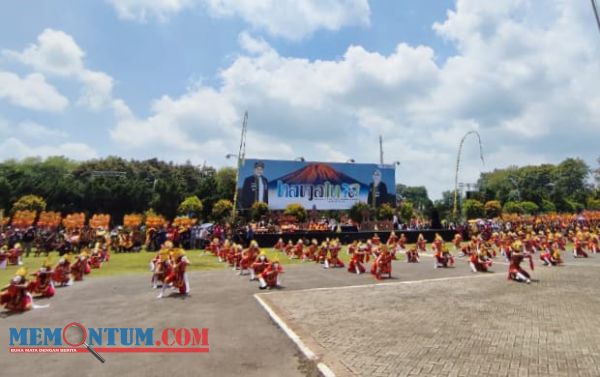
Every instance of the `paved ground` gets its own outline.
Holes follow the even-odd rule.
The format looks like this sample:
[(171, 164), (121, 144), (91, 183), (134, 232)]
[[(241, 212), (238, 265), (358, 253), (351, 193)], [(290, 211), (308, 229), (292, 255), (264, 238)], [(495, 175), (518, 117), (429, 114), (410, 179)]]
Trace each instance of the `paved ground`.
[[(253, 296), (259, 292), (256, 284), (227, 270), (191, 273), (192, 296), (184, 300), (179, 298), (155, 299), (156, 292), (149, 288), (149, 276), (137, 276), (88, 279), (71, 287), (59, 289), (57, 296), (47, 301), (51, 307), (11, 316), (0, 316), (0, 361), (2, 375), (16, 375), (24, 372), (52, 377), (73, 373), (83, 376), (161, 376), (170, 375), (253, 376), (317, 376), (316, 367), (302, 357), (296, 346), (273, 322)], [(312, 263), (307, 265), (291, 266), (286, 270), (284, 283), (286, 289), (262, 297), (269, 297), (288, 314), (288, 318), (303, 330), (302, 335), (326, 345), (322, 350), (326, 360), (336, 354), (332, 367), (344, 366), (338, 370), (366, 374), (373, 372), (346, 360), (354, 359), (353, 353), (366, 348), (388, 353), (381, 363), (389, 364), (387, 371), (399, 372), (398, 363), (410, 354), (395, 351), (397, 336), (411, 340), (410, 355), (416, 355), (417, 368), (438, 368), (427, 356), (438, 347), (429, 333), (435, 329), (434, 335), (466, 327), (431, 326), (427, 321), (439, 315), (433, 313), (443, 309), (452, 321), (467, 323), (453, 312), (470, 302), (477, 308), (486, 308), (490, 326), (499, 326), (494, 305), (499, 302), (510, 311), (515, 305), (506, 303), (504, 278), (506, 266), (497, 264), (498, 273), (468, 280), (473, 287), (481, 285), (480, 293), (467, 294), (459, 279), (415, 285), (373, 286), (374, 281), (370, 275), (356, 276), (341, 269), (325, 270)], [(210, 354), (106, 354), (107, 362), (104, 366), (87, 354), (59, 355), (16, 355), (7, 353), (8, 327), (61, 327), (74, 320), (91, 327), (209, 327)], [(451, 277), (471, 276), (465, 261), (460, 261), (456, 269), (433, 270), (431, 258), (424, 257), (421, 264), (394, 263), (394, 282)], [(582, 293), (568, 297), (567, 292), (576, 292), (582, 282), (587, 284), (586, 293), (596, 288), (580, 279), (593, 276), (588, 267), (567, 267), (580, 272), (563, 270), (549, 281), (560, 282), (563, 288), (552, 294), (566, 297), (564, 303), (575, 307)], [(588, 341), (588, 356), (577, 359), (578, 365), (596, 366), (599, 338), (593, 329), (580, 335)], [(469, 361), (465, 347), (482, 344), (483, 340), (472, 337), (461, 343), (452, 343), (453, 355)], [(580, 324), (599, 314), (593, 302), (575, 319)], [(538, 300), (531, 292), (549, 284), (544, 282), (537, 286), (528, 287), (517, 285), (511, 288)], [(364, 284), (368, 287), (319, 291), (297, 291), (305, 289), (335, 287)], [(562, 339), (573, 344), (578, 338), (560, 326)], [(431, 343), (419, 343), (418, 332), (423, 332)], [(557, 355), (564, 359), (568, 353), (551, 351), (548, 356)], [(500, 340), (502, 327), (498, 327), (497, 336)], [(565, 364), (556, 363), (556, 368), (563, 368)], [(349, 337), (354, 342), (343, 345)], [(404, 321), (412, 316), (419, 320)], [(362, 365), (371, 362), (367, 357)]]
[(568, 258), (569, 266), (556, 268), (538, 267), (533, 275), (540, 280), (529, 285), (506, 282), (505, 265), (497, 263), (495, 267), (498, 273), (473, 275), (457, 278), (361, 287), (269, 293), (261, 296), (314, 353), (338, 375), (383, 376), (600, 376), (600, 329), (597, 325), (600, 309), (598, 284), (600, 276), (599, 257), (584, 261)]

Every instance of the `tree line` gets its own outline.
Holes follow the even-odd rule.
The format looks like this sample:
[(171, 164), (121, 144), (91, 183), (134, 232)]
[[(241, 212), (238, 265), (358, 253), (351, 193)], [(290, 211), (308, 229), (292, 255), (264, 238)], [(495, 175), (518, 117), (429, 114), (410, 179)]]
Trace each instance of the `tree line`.
[(110, 214), (116, 222), (120, 222), (125, 214), (134, 213), (143, 213), (149, 209), (171, 219), (181, 212), (179, 208), (186, 198), (195, 196), (202, 200), (201, 212), (195, 215), (205, 219), (211, 217), (215, 204), (222, 199), (231, 201), (234, 197), (236, 172), (234, 168), (225, 167), (218, 170), (209, 166), (198, 166), (190, 163), (178, 164), (153, 159), (140, 161), (114, 157), (78, 162), (62, 157), (50, 157), (45, 159), (29, 158), (20, 161), (8, 160), (0, 163), (0, 208), (9, 211), (13, 210), (13, 206), (22, 196), (35, 195), (44, 199), (46, 203), (46, 210), (65, 213), (82, 212), (89, 214), (98, 213)]
[[(592, 169), (583, 160), (576, 158), (568, 158), (558, 164), (544, 164), (518, 167), (514, 166), (482, 173), (477, 182), (477, 190), (468, 193), (468, 198), (459, 195), (458, 206), (458, 213), (463, 218), (494, 217), (503, 213), (532, 214), (553, 212), (568, 213), (576, 213), (585, 209), (592, 210), (600, 210), (600, 168)], [(408, 187), (398, 184), (397, 191), (400, 197), (412, 203), (418, 211), (430, 217), (437, 216), (448, 221), (456, 220), (453, 215), (454, 195), (453, 190), (443, 191), (441, 199), (434, 201), (429, 200), (425, 187)], [(600, 157), (597, 162), (600, 166)]]
[[(0, 163), (0, 209), (10, 212), (20, 208), (14, 206), (23, 196), (35, 195), (44, 199), (47, 210), (65, 213), (83, 212), (88, 214), (109, 213), (115, 222), (120, 222), (125, 214), (145, 212), (150, 209), (168, 218), (192, 212), (201, 219), (226, 218), (230, 210), (236, 186), (236, 170), (229, 167), (218, 169), (208, 166), (193, 165), (189, 162), (179, 164), (152, 159), (146, 160), (127, 160), (116, 156), (79, 162), (62, 157), (50, 157), (45, 159), (29, 158), (22, 160), (8, 160)], [(584, 209), (600, 210), (600, 168), (593, 170), (581, 159), (569, 158), (558, 164), (544, 164), (535, 166), (511, 167), (482, 173), (478, 181), (478, 190), (470, 193), (470, 199), (459, 198), (459, 213), (468, 218), (490, 216), (504, 213), (578, 212)], [(414, 216), (437, 220), (456, 220), (453, 215), (453, 190), (444, 191), (441, 199), (432, 202), (425, 187), (413, 187), (397, 184), (396, 191), (399, 201), (397, 209), (386, 206), (375, 210), (362, 203), (347, 211), (350, 217), (359, 222), (365, 218), (390, 219), (395, 213), (401, 221), (407, 222)], [(258, 206), (244, 215), (256, 221), (269, 211), (265, 208)], [(287, 212), (301, 218), (306, 218), (305, 209), (291, 208)]]

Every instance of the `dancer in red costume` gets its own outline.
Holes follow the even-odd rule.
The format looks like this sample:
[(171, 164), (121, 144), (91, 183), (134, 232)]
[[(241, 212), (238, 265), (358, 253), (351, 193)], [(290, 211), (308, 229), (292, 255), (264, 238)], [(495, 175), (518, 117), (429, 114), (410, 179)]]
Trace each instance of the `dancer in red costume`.
[(402, 233), (399, 239), (398, 240), (397, 244), (399, 248), (398, 252), (403, 252), (406, 250), (407, 240), (406, 236)]
[[(231, 252), (232, 246), (229, 240), (225, 240), (223, 244), (224, 245), (217, 244), (212, 247), (216, 250), (216, 254), (218, 258), (218, 262), (220, 263), (224, 262), (228, 260), (228, 257)], [(219, 243), (218, 239), (216, 239), (217, 241), (215, 242)]]
[(52, 273), (53, 275), (52, 266), (47, 259), (45, 260), (39, 270), (33, 274), (34, 278), (28, 285), (28, 290), (34, 295), (39, 295), (39, 297), (46, 297), (48, 298), (54, 296), (55, 292), (55, 288), (52, 279)]
[(366, 245), (361, 244), (356, 246), (356, 250), (351, 254), (351, 258), (348, 267), (348, 272), (355, 273), (358, 275), (362, 273), (365, 273), (366, 269), (363, 265), (365, 259), (366, 249)]
[(7, 255), (8, 259), (8, 264), (11, 265), (21, 265), (23, 264), (22, 259), (22, 246), (20, 243), (16, 243), (13, 248), (9, 250)]
[(312, 261), (316, 260), (316, 258), (318, 247), (318, 243), (316, 239), (312, 239), (311, 243), (308, 247), (304, 248), (303, 257), (302, 261), (304, 262), (308, 260), (308, 261)]
[(94, 249), (89, 259), (91, 269), (97, 269), (101, 268), (103, 260), (103, 256), (100, 252), (100, 250)]
[(279, 238), (277, 242), (274, 246), (273, 248), (277, 251), (282, 252), (280, 251), (284, 251), (285, 245), (285, 244), (282, 238)]
[(599, 245), (600, 241), (598, 236), (599, 235), (593, 232), (589, 235), (588, 243), (588, 247), (589, 251), (593, 254), (596, 254), (600, 252)]
[(546, 243), (542, 248), (540, 254), (540, 259), (545, 266), (556, 266), (563, 263), (562, 259), (560, 255), (560, 249), (556, 248), (553, 249), (552, 243)]
[(160, 250), (152, 261), (153, 265), (152, 270), (153, 274), (152, 279), (152, 287), (155, 289), (164, 286), (166, 278), (172, 273), (172, 268), (173, 268), (170, 256), (170, 253), (173, 247), (172, 242), (170, 241), (166, 241), (161, 250)]
[(33, 308), (33, 299), (31, 294), (28, 290), (27, 270), (24, 268), (19, 268), (16, 272), (15, 276), (12, 278), (9, 284), (0, 290), (0, 305), (5, 307), (9, 312), (20, 312), (29, 310)]
[(241, 262), (243, 255), (243, 246), (240, 244), (236, 244), (234, 243), (228, 256), (228, 261), (230, 266), (232, 266), (232, 270), (235, 271), (241, 268)]
[(579, 258), (581, 257), (588, 258), (588, 255), (584, 249), (585, 245), (583, 234), (579, 231), (575, 237), (573, 256), (575, 258)]
[(434, 241), (432, 244), (432, 250), (434, 253), (434, 254), (441, 250), (445, 247), (444, 242), (441, 236), (437, 233), (436, 233)]
[(337, 240), (331, 240), (329, 244), (329, 257), (325, 260), (325, 264), (324, 268), (344, 268), (344, 262), (339, 258), (339, 254), (341, 247)]
[(293, 251), (293, 255), (294, 259), (301, 259), (303, 256), (304, 244), (302, 240), (303, 239), (299, 239), (294, 247)]
[(261, 252), (256, 260), (252, 265), (251, 274), (251, 276), (250, 281), (257, 280), (257, 279), (267, 268), (270, 264), (270, 262), (265, 252)]
[(396, 245), (398, 238), (394, 231), (393, 230), (390, 234), (388, 239), (386, 243), (390, 248)]
[(473, 273), (474, 272), (487, 272), (492, 265), (492, 260), (490, 257), (485, 245), (481, 244), (479, 249), (473, 250), (469, 258), (469, 265)]
[(531, 283), (531, 279), (530, 274), (521, 267), (521, 263), (522, 263), (524, 259), (529, 259), (530, 266), (532, 271), (534, 268), (533, 261), (531, 255), (525, 255), (522, 250), (523, 246), (520, 241), (517, 241), (512, 244), (511, 256), (508, 273), (508, 279), (513, 281), (524, 282), (528, 284)]
[(250, 245), (247, 249), (243, 250), (242, 255), (240, 262), (240, 270), (237, 275), (245, 275), (246, 273), (250, 274), (252, 265), (256, 260), (257, 257), (260, 252), (260, 249), (257, 242), (253, 240)]
[(371, 274), (374, 275), (377, 280), (381, 280), (384, 274), (389, 278), (391, 278), (392, 270), (392, 258), (387, 248), (383, 248), (381, 253), (375, 260), (371, 268)]
[(107, 243), (105, 238), (103, 237), (98, 237), (98, 241), (96, 243), (94, 247), (94, 252), (99, 253), (101, 257), (102, 262), (108, 262), (110, 259), (109, 245)]
[(420, 261), (420, 256), (416, 246), (413, 246), (406, 250), (407, 263), (419, 263)]
[(294, 245), (292, 241), (293, 240), (289, 240), (287, 244), (284, 249), (287, 256), (291, 259), (295, 258), (294, 257)]
[(323, 242), (322, 242), (318, 249), (318, 253), (315, 262), (323, 264), (327, 261), (328, 249), (328, 245), (325, 241)]
[(74, 262), (71, 267), (71, 271), (73, 275), (74, 281), (82, 281), (83, 277), (86, 273), (87, 270), (89, 274), (90, 268), (88, 258), (89, 257), (88, 253), (84, 250), (76, 258)]
[(456, 253), (460, 253), (462, 249), (462, 244), (463, 238), (461, 234), (460, 233), (456, 233), (452, 241), (452, 242), (454, 246), (454, 252)]
[(427, 250), (426, 251), (427, 242), (422, 233), (419, 233), (417, 241), (417, 248), (418, 252), (426, 252)]
[(268, 266), (259, 276), (259, 288), (261, 289), (282, 288), (281, 282), (282, 282), (281, 276), (283, 273), (283, 268), (278, 260), (279, 259), (275, 259)]
[(377, 233), (372, 237), (372, 241), (373, 245), (379, 245), (381, 244), (381, 240), (378, 234)]
[(171, 256), (173, 263), (173, 268), (171, 272), (167, 277), (160, 293), (156, 298), (163, 298), (167, 285), (169, 285), (178, 290), (179, 294), (185, 295), (189, 295), (190, 289), (189, 281), (186, 270), (190, 263), (183, 249), (173, 249), (171, 252)]
[(436, 269), (441, 267), (445, 268), (449, 267), (453, 267), (455, 262), (454, 256), (448, 251), (444, 244), (443, 244), (434, 255), (434, 268)]
[(58, 286), (70, 286), (73, 282), (73, 278), (71, 272), (71, 257), (69, 253), (60, 259), (55, 267), (53, 272), (52, 279)]
[(347, 247), (347, 254), (351, 256), (357, 251), (359, 246), (359, 242), (355, 240)]
[(215, 237), (206, 248), (214, 255), (219, 257), (219, 262), (223, 262), (223, 260), (220, 256), (221, 243), (219, 238)]

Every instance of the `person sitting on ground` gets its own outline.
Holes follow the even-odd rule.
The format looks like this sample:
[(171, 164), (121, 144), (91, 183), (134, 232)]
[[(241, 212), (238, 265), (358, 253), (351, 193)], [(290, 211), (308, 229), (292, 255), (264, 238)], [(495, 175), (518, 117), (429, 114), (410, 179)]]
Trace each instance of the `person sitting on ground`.
[(348, 267), (348, 272), (355, 273), (358, 275), (367, 271), (363, 265), (365, 259), (366, 249), (366, 245), (361, 244), (357, 246), (355, 251), (351, 254), (351, 258)]
[(371, 270), (371, 274), (374, 275), (377, 280), (381, 280), (384, 275), (387, 275), (388, 279), (392, 277), (392, 259), (387, 248), (383, 248), (381, 253), (375, 260), (372, 266)]
[(282, 288), (282, 281), (281, 276), (283, 273), (283, 268), (276, 257), (259, 276), (259, 289), (263, 289)]

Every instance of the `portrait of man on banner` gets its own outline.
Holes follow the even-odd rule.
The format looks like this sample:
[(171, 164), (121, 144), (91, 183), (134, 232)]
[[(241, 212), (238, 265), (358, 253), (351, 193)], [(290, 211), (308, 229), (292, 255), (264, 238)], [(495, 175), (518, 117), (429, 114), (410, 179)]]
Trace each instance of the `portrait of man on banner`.
[(264, 162), (258, 160), (254, 165), (253, 175), (249, 176), (245, 178), (242, 186), (240, 202), (241, 204), (241, 208), (249, 208), (256, 202), (262, 202), (268, 204), (268, 179), (264, 175)]
[(382, 180), (382, 172), (378, 169), (374, 171), (372, 177), (373, 181), (369, 184), (368, 204), (373, 207), (378, 207), (385, 203), (390, 203), (390, 198), (386, 184)]

